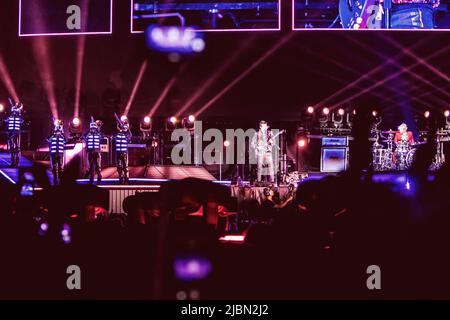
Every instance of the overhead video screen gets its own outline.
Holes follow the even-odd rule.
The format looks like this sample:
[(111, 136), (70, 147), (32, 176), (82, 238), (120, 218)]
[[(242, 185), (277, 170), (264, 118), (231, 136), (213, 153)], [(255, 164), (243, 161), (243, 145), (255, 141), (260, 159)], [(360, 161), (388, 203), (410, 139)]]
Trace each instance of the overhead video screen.
[(241, 0), (227, 0), (223, 1), (201, 0), (163, 0), (159, 1), (139, 0), (131, 0), (131, 33), (137, 33), (144, 32), (149, 25), (157, 23), (173, 24), (177, 24), (189, 26), (194, 26), (203, 31), (249, 31), (280, 30), (280, 8), (281, 0), (267, 0), (263, 1)]
[(19, 0), (19, 36), (35, 36), (58, 35), (91, 34), (108, 34), (112, 33), (112, 12), (113, 0)]
[(298, 30), (324, 29), (343, 30), (385, 30), (389, 29), (406, 31), (407, 30), (446, 30), (450, 31), (450, 0), (292, 0), (293, 16), (293, 29)]

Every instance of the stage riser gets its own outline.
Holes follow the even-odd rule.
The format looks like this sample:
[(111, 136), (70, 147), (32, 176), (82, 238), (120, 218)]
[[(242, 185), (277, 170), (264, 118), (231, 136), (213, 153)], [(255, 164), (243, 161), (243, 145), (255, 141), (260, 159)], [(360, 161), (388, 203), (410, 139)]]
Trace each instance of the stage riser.
[(135, 195), (136, 193), (145, 192), (158, 192), (158, 188), (152, 189), (140, 189), (134, 188), (136, 189), (109, 189), (109, 213), (125, 213), (122, 206), (124, 199), (125, 199), (129, 196)]

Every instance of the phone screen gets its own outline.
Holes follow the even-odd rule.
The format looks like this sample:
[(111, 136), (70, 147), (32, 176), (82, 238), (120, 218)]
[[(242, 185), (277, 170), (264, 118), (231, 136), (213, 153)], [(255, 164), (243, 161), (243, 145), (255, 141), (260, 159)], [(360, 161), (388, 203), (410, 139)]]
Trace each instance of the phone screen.
[(29, 197), (34, 195), (34, 188), (35, 180), (33, 174), (29, 172), (24, 172), (21, 178), (21, 180), (20, 195), (24, 197)]

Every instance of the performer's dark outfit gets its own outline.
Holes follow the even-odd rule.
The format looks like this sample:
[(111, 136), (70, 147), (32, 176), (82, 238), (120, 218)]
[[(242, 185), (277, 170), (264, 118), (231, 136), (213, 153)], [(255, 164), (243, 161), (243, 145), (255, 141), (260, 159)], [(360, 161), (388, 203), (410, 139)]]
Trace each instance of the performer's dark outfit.
[(99, 131), (99, 125), (95, 122), (91, 122), (90, 126), (90, 130), (85, 137), (86, 147), (89, 165), (89, 180), (92, 185), (94, 179), (94, 175), (97, 174), (97, 183), (100, 183), (102, 178), (101, 173), (101, 149), (100, 145), (101, 145), (102, 136)]
[(116, 134), (115, 139), (116, 163), (117, 170), (119, 177), (119, 183), (128, 183), (129, 178), (128, 161), (128, 144), (131, 138), (131, 134), (127, 123), (119, 123), (119, 132)]
[(11, 162), (10, 167), (19, 167), (20, 151), (20, 132), (22, 123), (24, 122), (21, 114), (21, 110), (23, 106), (20, 102), (12, 107), (10, 116), (6, 120), (8, 136), (8, 148), (11, 155)]
[(63, 166), (64, 150), (66, 142), (66, 139), (63, 132), (62, 123), (56, 125), (53, 133), (48, 139), (51, 164), (52, 168), (54, 185), (59, 185), (61, 176), (63, 170)]
[(433, 8), (439, 6), (439, 0), (392, 0), (392, 3), (390, 28), (395, 29), (434, 29)]

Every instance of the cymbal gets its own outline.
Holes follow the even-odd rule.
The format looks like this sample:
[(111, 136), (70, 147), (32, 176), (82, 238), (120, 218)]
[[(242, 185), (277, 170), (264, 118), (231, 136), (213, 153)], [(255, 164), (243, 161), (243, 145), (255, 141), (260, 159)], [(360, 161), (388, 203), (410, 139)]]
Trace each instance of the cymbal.
[(396, 132), (397, 131), (388, 130), (390, 131), (381, 131), (381, 133), (388, 134), (392, 134)]
[(381, 140), (381, 142), (392, 142), (392, 139), (384, 139), (386, 140)]

